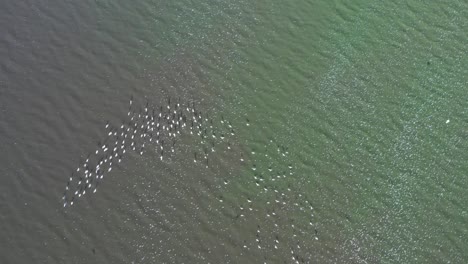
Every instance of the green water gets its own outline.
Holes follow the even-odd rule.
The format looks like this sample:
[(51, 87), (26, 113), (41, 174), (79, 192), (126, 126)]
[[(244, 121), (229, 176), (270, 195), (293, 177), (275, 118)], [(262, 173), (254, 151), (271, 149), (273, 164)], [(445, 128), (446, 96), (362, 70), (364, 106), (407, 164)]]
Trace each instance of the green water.
[(462, 1), (446, 1), (430, 3), (419, 1), (394, 1), (390, 2), (354, 1), (350, 3), (335, 1), (325, 4), (301, 2), (290, 3), (276, 2), (258, 6), (261, 18), (254, 28), (255, 41), (250, 37), (242, 48), (246, 64), (232, 73), (233, 84), (231, 93), (243, 98), (242, 103), (248, 107), (238, 111), (250, 113), (258, 119), (269, 120), (269, 128), (253, 138), (260, 138), (263, 133), (279, 137), (293, 149), (299, 151), (295, 161), (302, 165), (304, 179), (308, 185), (308, 190), (318, 207), (319, 227), (324, 232), (321, 244), (315, 246), (317, 262), (361, 263), (464, 263), (468, 257), (466, 251), (468, 219), (465, 203), (468, 197), (465, 191), (468, 182), (466, 175), (466, 99), (468, 68), (465, 50), (467, 35), (464, 29), (468, 26), (467, 3)]
[[(0, 211), (4, 228), (0, 233), (8, 243), (0, 252), (1, 263), (234, 263), (292, 263), (290, 249), (301, 242), (300, 254), (310, 263), (468, 263), (468, 162), (468, 95), (468, 1), (452, 1), (155, 1), (104, 0), (54, 3), (50, 1), (5, 3), (0, 10), (2, 21), (0, 54), (4, 59), (0, 66), (0, 144), (4, 146), (0, 171), (2, 175)], [(129, 95), (161, 104), (168, 96), (196, 101), (205, 112), (231, 120), (236, 130), (235, 151), (254, 152), (259, 172), (271, 166), (280, 172), (286, 164), (294, 164), (295, 174), (277, 186), (282, 192), (290, 188), (294, 202), (310, 201), (314, 206), (313, 228), (307, 227), (310, 219), (288, 207), (276, 212), (282, 227), (274, 227), (269, 206), (258, 206), (242, 220), (234, 220), (240, 206), (247, 207), (246, 197), (255, 198), (255, 205), (274, 201), (274, 194), (259, 195), (250, 168), (239, 165), (239, 156), (220, 153), (210, 171), (195, 168), (189, 158), (196, 143), (186, 139), (183, 150), (171, 162), (159, 163), (152, 157), (133, 157), (112, 175), (96, 196), (67, 211), (61, 210), (57, 201), (70, 170), (99, 140), (106, 120), (116, 121), (126, 114)], [(259, 250), (255, 243), (255, 234), (258, 223), (271, 243)], [(274, 250), (271, 238), (277, 233), (281, 235), (280, 249)], [(286, 147), (290, 155), (283, 157), (276, 152), (276, 143)], [(303, 232), (296, 241), (291, 235), (298, 230)], [(227, 178), (231, 181), (226, 187), (222, 181)], [(288, 219), (294, 219), (295, 230)]]

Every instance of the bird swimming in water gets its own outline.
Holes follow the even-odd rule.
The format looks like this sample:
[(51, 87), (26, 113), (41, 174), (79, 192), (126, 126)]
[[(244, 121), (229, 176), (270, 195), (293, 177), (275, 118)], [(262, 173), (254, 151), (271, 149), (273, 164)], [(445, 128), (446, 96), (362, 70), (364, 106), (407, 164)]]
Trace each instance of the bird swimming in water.
[[(267, 231), (257, 240), (259, 250), (264, 250), (270, 248), (278, 249), (285, 244), (283, 237), (280, 245), (278, 235), (268, 238), (263, 236), (277, 229), (279, 225), (287, 223), (298, 211), (305, 214), (311, 219), (304, 221), (310, 228), (315, 228), (316, 224), (312, 217), (312, 207), (300, 201), (307, 199), (301, 195), (294, 196), (290, 187), (286, 188), (284, 183), (292, 180), (298, 172), (290, 161), (286, 148), (278, 146), (270, 139), (266, 144), (267, 148), (263, 150), (258, 149), (239, 146), (239, 139), (235, 137), (237, 131), (239, 135), (242, 127), (236, 126), (223, 115), (218, 118), (192, 103), (185, 103), (168, 98), (167, 103), (154, 108), (148, 101), (140, 111), (135, 106), (133, 95), (129, 101), (129, 112), (121, 124), (115, 125), (107, 120), (105, 126), (107, 138), (100, 142), (86, 159), (69, 178), (61, 200), (64, 208), (73, 206), (77, 198), (82, 198), (88, 193), (96, 193), (98, 186), (103, 183), (104, 175), (118, 176), (118, 170), (125, 158), (133, 153), (137, 156), (155, 155), (161, 162), (167, 156), (170, 162), (172, 156), (177, 154), (181, 146), (177, 142), (181, 140), (192, 142), (193, 154), (193, 165), (210, 171), (216, 168), (220, 155), (229, 155), (240, 161), (239, 166), (246, 168), (245, 173), (250, 175), (256, 173), (251, 181), (252, 186), (257, 190), (254, 196), (247, 196), (248, 208), (237, 215), (242, 219), (247, 219), (249, 215), (260, 210), (264, 211), (263, 216), (270, 219), (268, 223), (272, 223), (270, 232), (268, 232), (269, 226), (263, 227)], [(223, 175), (220, 185), (228, 189), (237, 178)], [(294, 234), (291, 239), (295, 241), (301, 233), (297, 231), (298, 225), (288, 226), (285, 231)], [(246, 117), (246, 128), (255, 127), (255, 122)], [(303, 245), (293, 253), (299, 255), (300, 250), (307, 247)], [(164, 142), (169, 150), (164, 154)], [(302, 230), (310, 230), (301, 225)], [(221, 197), (219, 201), (227, 201)], [(289, 170), (290, 176), (285, 176)], [(261, 233), (258, 227), (257, 234)], [(229, 203), (224, 202), (224, 207)], [(268, 245), (269, 241), (273, 244)]]

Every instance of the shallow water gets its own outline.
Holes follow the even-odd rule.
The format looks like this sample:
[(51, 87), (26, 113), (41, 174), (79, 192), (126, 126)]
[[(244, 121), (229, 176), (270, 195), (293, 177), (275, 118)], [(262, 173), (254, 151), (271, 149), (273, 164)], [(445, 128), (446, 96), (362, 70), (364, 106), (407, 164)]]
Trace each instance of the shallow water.
[[(423, 2), (315, 1), (221, 1), (133, 2), (121, 1), (13, 1), (0, 3), (0, 140), (1, 152), (0, 175), (1, 263), (292, 263), (296, 261), (308, 263), (466, 263), (468, 234), (467, 195), (466, 89), (468, 82), (468, 66), (466, 60), (468, 4), (464, 1)], [(127, 117), (128, 101), (133, 95), (135, 106), (143, 108), (147, 102), (157, 106), (166, 106), (168, 97), (196, 103), (198, 109), (218, 122), (214, 128), (221, 128), (220, 118), (230, 121), (235, 131), (230, 152), (222, 143), (210, 160), (210, 168), (194, 162), (194, 152), (202, 154), (203, 148), (197, 137), (186, 135), (179, 138), (175, 152), (161, 162), (156, 151), (149, 150), (142, 155), (131, 152), (105, 178), (95, 194), (87, 193), (71, 207), (63, 207), (63, 190), (71, 174), (107, 136), (106, 123), (118, 125)], [(277, 151), (278, 146), (288, 152), (287, 157)], [(289, 164), (295, 169), (289, 176)]]

